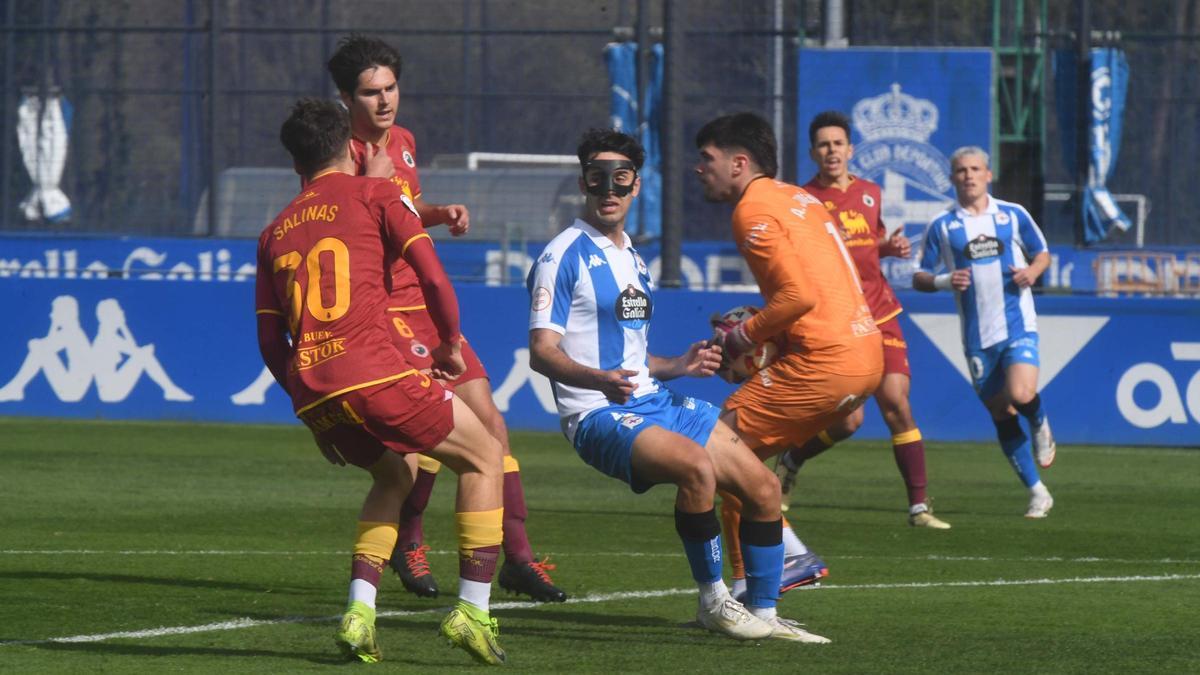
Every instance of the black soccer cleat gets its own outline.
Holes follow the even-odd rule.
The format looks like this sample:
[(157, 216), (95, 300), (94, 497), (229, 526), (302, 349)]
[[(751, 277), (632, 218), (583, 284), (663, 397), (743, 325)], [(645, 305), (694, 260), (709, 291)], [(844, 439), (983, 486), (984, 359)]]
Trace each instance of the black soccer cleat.
[(406, 590), (420, 597), (435, 598), (440, 594), (436, 581), (431, 572), (425, 553), (430, 549), (428, 545), (408, 544), (405, 550), (401, 551), (397, 549), (388, 563), (399, 577)]
[(499, 571), (498, 582), (500, 587), (511, 592), (528, 595), (536, 602), (565, 602), (569, 596), (554, 585), (547, 572), (556, 569), (555, 565), (548, 563), (549, 557), (525, 563), (516, 563), (506, 560)]

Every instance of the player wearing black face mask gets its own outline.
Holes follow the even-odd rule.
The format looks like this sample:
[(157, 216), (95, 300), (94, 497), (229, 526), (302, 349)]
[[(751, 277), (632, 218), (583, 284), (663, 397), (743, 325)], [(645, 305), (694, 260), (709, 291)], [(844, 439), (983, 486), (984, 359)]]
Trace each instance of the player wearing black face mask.
[(582, 175), (586, 192), (592, 195), (602, 197), (611, 192), (619, 197), (625, 197), (631, 192), (638, 177), (637, 168), (632, 161), (625, 159), (597, 159), (593, 158), (583, 165)]

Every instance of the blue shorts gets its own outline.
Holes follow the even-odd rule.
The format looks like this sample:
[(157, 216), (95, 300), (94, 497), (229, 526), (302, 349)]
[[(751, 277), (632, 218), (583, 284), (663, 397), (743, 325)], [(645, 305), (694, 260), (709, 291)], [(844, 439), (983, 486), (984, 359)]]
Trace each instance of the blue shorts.
[(1038, 333), (1027, 333), (1020, 336), (981, 350), (965, 352), (973, 384), (979, 398), (984, 401), (991, 399), (1003, 390), (1005, 383), (1005, 372), (1012, 364), (1025, 363), (1039, 367)]
[(627, 483), (635, 493), (642, 493), (654, 486), (633, 476), (631, 461), (633, 443), (640, 432), (652, 426), (660, 427), (687, 437), (701, 446), (705, 445), (719, 417), (719, 409), (705, 401), (681, 395), (664, 388), (658, 392), (632, 400), (623, 405), (612, 405), (590, 412), (579, 424), (574, 437), (574, 446), (577, 453), (586, 463), (604, 473)]

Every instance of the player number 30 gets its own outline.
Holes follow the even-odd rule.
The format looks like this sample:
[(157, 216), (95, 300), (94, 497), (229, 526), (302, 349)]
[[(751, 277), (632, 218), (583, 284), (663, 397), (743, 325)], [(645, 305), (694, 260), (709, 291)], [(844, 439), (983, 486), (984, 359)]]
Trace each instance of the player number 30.
[[(291, 251), (275, 258), (273, 262), (273, 272), (287, 271), (287, 303), (290, 315), (290, 322), (293, 332), (298, 331), (301, 313), (305, 307), (311, 316), (319, 321), (327, 322), (337, 320), (347, 312), (350, 302), (349, 252), (345, 243), (338, 238), (328, 237), (318, 240), (304, 257), (297, 251)], [(322, 277), (325, 273), (334, 275), (332, 304), (326, 305), (322, 293)], [(308, 286), (307, 293), (296, 277), (296, 272), (302, 263), (306, 266)], [(327, 262), (328, 269), (322, 269), (323, 260)]]

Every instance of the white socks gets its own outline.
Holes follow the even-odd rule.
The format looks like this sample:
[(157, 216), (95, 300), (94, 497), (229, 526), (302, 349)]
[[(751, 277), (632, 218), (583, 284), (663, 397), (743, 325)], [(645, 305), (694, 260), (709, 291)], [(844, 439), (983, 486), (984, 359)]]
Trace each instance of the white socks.
[(722, 578), (715, 581), (710, 583), (699, 583), (700, 601), (702, 606), (707, 607), (711, 607), (729, 597), (730, 593)]
[(491, 584), (475, 581), (467, 580), (459, 577), (459, 598), (477, 607), (485, 612), (489, 612), (489, 605), (491, 588)]
[(782, 537), (785, 556), (803, 555), (809, 551), (795, 533), (791, 526), (782, 528)]
[(377, 588), (364, 579), (353, 579), (350, 584), (349, 601), (351, 603), (356, 601), (361, 602), (372, 608), (376, 607)]

